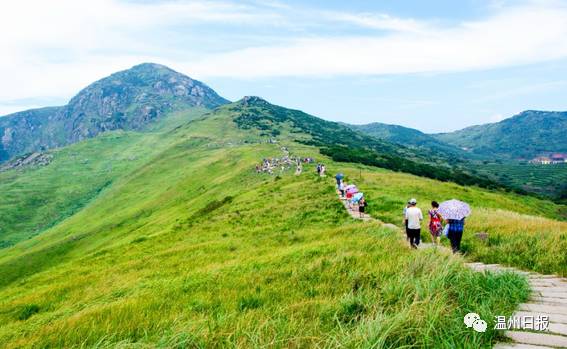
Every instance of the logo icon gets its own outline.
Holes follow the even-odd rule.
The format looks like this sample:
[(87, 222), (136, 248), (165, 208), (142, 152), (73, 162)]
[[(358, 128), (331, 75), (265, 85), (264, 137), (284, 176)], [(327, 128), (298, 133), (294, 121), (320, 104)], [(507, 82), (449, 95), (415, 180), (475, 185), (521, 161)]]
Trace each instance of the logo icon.
[(487, 323), (483, 320), (482, 320), (478, 314), (474, 313), (468, 313), (464, 318), (464, 322), (468, 329), (472, 327), (476, 332), (482, 333), (486, 331), (487, 327)]

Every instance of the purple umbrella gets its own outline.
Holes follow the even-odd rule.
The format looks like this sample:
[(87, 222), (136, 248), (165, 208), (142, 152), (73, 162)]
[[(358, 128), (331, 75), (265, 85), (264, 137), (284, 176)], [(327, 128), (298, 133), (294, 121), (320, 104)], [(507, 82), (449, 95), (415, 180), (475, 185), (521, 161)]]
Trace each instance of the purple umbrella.
[(358, 188), (354, 187), (350, 187), (352, 188), (347, 189), (347, 193), (352, 194), (358, 193)]
[(467, 203), (454, 199), (448, 201), (442, 202), (439, 206), (438, 212), (446, 219), (460, 220), (470, 215), (471, 211), (470, 207)]

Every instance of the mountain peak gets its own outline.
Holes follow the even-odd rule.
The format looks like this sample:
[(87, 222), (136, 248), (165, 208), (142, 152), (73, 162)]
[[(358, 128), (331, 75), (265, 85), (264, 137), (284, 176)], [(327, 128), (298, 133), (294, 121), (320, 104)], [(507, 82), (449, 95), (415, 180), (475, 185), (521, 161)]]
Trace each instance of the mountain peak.
[(122, 104), (156, 102), (165, 111), (171, 109), (172, 99), (176, 99), (175, 103), (193, 106), (200, 106), (208, 108), (214, 108), (228, 102), (205, 84), (189, 77), (161, 64), (153, 63), (142, 63), (125, 70), (120, 71), (93, 83), (85, 88), (70, 101), (69, 105), (73, 106), (77, 104), (83, 109), (85, 102), (93, 102), (97, 104), (108, 99), (126, 99), (122, 101), (114, 101)]
[(172, 70), (172, 69), (164, 65), (156, 63), (150, 62), (145, 62), (136, 65), (129, 69), (165, 69)]
[(244, 106), (262, 106), (271, 105), (271, 103), (260, 97), (256, 96), (246, 96), (236, 103), (243, 105)]
[(100, 133), (118, 129), (137, 130), (172, 112), (194, 107), (212, 109), (229, 102), (205, 84), (189, 77), (163, 65), (152, 63), (142, 63), (131, 68), (114, 73), (89, 85), (72, 98), (67, 105), (56, 108), (28, 110), (0, 118), (0, 162), (20, 154), (37, 151), (69, 144), (85, 139), (94, 137)]
[(130, 74), (136, 74), (148, 77), (152, 76), (159, 77), (168, 77), (173, 76), (194, 81), (192, 78), (176, 71), (169, 67), (161, 64), (149, 62), (145, 62), (134, 66), (128, 69), (123, 70), (115, 73), (110, 76), (118, 76)]

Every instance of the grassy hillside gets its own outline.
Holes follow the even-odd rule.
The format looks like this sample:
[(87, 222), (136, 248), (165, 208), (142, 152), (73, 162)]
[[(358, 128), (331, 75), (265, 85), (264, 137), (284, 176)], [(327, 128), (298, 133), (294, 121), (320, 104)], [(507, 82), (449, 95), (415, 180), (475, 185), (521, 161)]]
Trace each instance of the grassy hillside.
[(211, 148), (189, 137), (120, 184), (115, 184), (85, 210), (35, 239), (8, 251), (0, 259), (0, 300), (0, 342), (8, 347), (45, 346), (61, 347), (82, 346), (112, 347), (131, 344), (167, 347), (345, 346), (350, 347), (396, 347), (407, 345), (446, 347), (487, 347), (495, 334), (478, 335), (462, 326), (462, 310), (475, 310), (488, 319), (500, 313), (510, 313), (515, 304), (526, 297), (526, 284), (512, 275), (484, 276), (465, 269), (459, 261), (443, 254), (427, 253), (412, 254), (402, 243), (397, 232), (385, 231), (374, 223), (359, 224), (350, 220), (334, 197), (334, 191), (330, 183), (306, 174), (298, 178), (289, 174), (278, 179), (253, 173), (250, 169), (256, 158), (279, 152), (276, 145)]
[[(282, 144), (296, 155), (313, 157), (326, 163), (330, 172), (343, 171), (368, 193), (371, 213), (386, 221), (398, 223), (403, 202), (413, 195), (421, 201), (456, 196), (471, 202), (475, 211), (469, 226), (483, 223), (483, 217), (511, 217), (512, 224), (521, 225), (525, 214), (556, 217), (560, 207), (549, 202), (436, 181), (366, 166), (334, 162), (319, 153), (318, 147), (304, 144), (313, 136), (298, 133), (290, 123), (283, 123), (279, 135), (263, 135), (261, 128), (242, 129), (234, 120), (240, 116), (228, 107), (160, 134), (155, 143), (143, 143), (145, 148), (159, 149), (93, 196), (85, 207), (43, 233), (0, 252), (0, 345), (10, 348), (29, 347), (305, 347), (397, 347), (476, 348), (490, 347), (497, 335), (489, 324), (488, 332), (480, 335), (463, 326), (462, 317), (472, 310), (488, 320), (497, 315), (510, 315), (517, 304), (527, 298), (527, 283), (517, 275), (482, 275), (464, 268), (461, 258), (434, 251), (410, 251), (397, 231), (386, 230), (376, 223), (352, 221), (336, 199), (331, 178), (315, 178), (313, 165), (306, 166), (304, 174), (296, 176), (289, 172), (276, 176), (254, 173), (254, 165), (266, 157), (280, 157)], [(547, 243), (564, 232), (564, 224), (541, 218), (529, 218), (540, 223), (525, 226), (532, 233), (548, 224), (559, 227), (540, 240)], [(468, 236), (464, 246), (473, 253), (475, 246)], [(491, 219), (496, 228), (512, 225)], [(503, 231), (502, 246), (507, 246), (508, 231)], [(91, 150), (92, 139), (80, 145)], [(267, 143), (268, 138), (278, 138), (279, 144)], [(35, 173), (22, 173), (20, 181)], [(302, 143), (293, 142), (300, 136)]]
[[(362, 167), (345, 171), (348, 179), (353, 179), (370, 200), (369, 212), (384, 221), (401, 226), (402, 216), (402, 208), (409, 198), (416, 198), (421, 208), (426, 213), (432, 200), (441, 201), (456, 198), (470, 203), (473, 209), (473, 214), (467, 221), (463, 244), (463, 248), (471, 258), (491, 263), (502, 263), (515, 266), (527, 270), (567, 275), (567, 256), (564, 252), (567, 248), (567, 222), (565, 222), (567, 211), (565, 207), (551, 202), (529, 197), (495, 191), (487, 191), (472, 187), (464, 187), (453, 184), (418, 178), (409, 175)], [(473, 235), (479, 232), (489, 232), (489, 241), (481, 241)], [(426, 230), (422, 235), (429, 239), (429, 234)]]
[(455, 132), (434, 135), (438, 140), (460, 147), (467, 147), (471, 153), (486, 156), (492, 158), (523, 159), (531, 159), (542, 154), (558, 152), (567, 152), (567, 112), (536, 111), (528, 110), (501, 122), (469, 127)]
[(80, 210), (102, 191), (110, 187), (114, 181), (137, 168), (164, 149), (174, 140), (162, 135), (173, 127), (201, 116), (206, 110), (196, 108), (173, 114), (154, 124), (150, 132), (145, 133), (117, 131), (109, 133), (88, 141), (52, 151), (54, 158), (50, 166), (25, 168), (15, 171), (0, 172), (0, 190), (2, 197), (0, 208), (2, 215), (0, 222), (0, 249), (7, 247), (38, 234)]

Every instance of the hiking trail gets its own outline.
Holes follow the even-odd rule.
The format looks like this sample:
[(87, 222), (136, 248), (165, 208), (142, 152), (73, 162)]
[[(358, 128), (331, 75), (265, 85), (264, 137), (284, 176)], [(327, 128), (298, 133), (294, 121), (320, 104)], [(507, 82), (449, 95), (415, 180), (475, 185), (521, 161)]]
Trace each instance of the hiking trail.
[[(497, 264), (486, 264), (478, 262), (473, 263), (465, 263), (466, 266), (477, 272), (513, 272), (527, 277), (531, 291), (531, 295), (527, 303), (520, 304), (519, 309), (511, 316), (520, 318), (528, 316), (535, 320), (537, 317), (548, 316), (549, 320), (548, 331), (510, 330), (504, 331), (504, 336), (512, 341), (497, 343), (493, 348), (498, 349), (532, 349), (567, 348), (567, 278), (551, 275), (544, 275), (533, 272), (529, 272)], [(405, 240), (405, 233), (398, 227), (392, 224), (382, 222), (366, 213), (361, 218), (358, 211), (351, 209), (346, 201), (339, 193), (338, 197), (349, 214), (354, 219), (366, 221), (375, 221), (393, 230), (399, 230)], [(421, 243), (417, 249), (437, 248), (433, 243)], [(450, 253), (450, 249), (440, 246), (439, 248)]]

